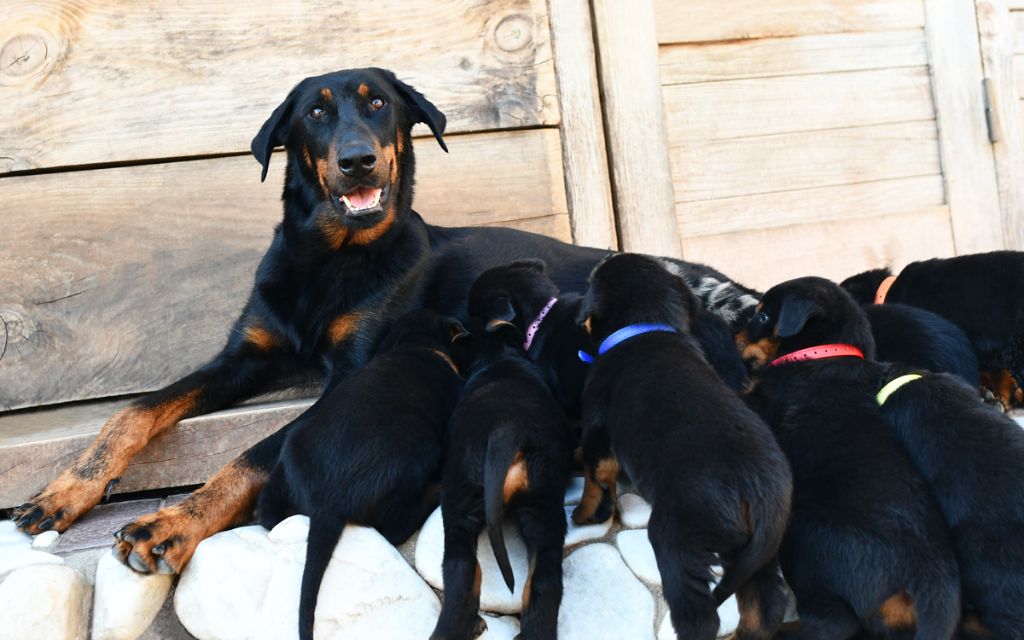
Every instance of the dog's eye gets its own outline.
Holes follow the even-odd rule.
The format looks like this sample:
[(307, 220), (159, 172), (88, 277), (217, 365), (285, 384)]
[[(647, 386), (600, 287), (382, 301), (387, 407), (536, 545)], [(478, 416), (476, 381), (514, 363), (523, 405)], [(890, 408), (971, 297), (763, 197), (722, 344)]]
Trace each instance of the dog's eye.
[(760, 312), (757, 317), (758, 322), (763, 325), (769, 323), (770, 319), (768, 315), (764, 312)]
[(325, 110), (319, 106), (315, 106), (309, 110), (309, 117), (315, 120), (320, 120), (324, 118), (326, 114)]
[(380, 97), (375, 97), (370, 100), (369, 104), (372, 110), (378, 110), (382, 109), (385, 105), (385, 101)]

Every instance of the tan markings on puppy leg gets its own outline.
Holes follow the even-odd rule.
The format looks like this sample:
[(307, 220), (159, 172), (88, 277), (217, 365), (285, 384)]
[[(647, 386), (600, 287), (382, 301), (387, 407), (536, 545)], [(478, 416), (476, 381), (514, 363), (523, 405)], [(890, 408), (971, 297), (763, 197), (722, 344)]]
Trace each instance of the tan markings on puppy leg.
[(592, 334), (591, 321), (591, 316), (588, 315), (584, 321), (583, 321), (582, 325), (587, 334), (590, 335)]
[(888, 629), (895, 630), (911, 628), (916, 625), (916, 612), (912, 598), (906, 591), (900, 591), (883, 602), (878, 611), (883, 623)]
[(361, 83), (357, 89), (357, 93), (361, 96), (366, 97), (369, 93), (369, 87), (365, 83)]
[(524, 610), (528, 608), (530, 602), (532, 591), (532, 581), (536, 564), (536, 557), (530, 559), (528, 570), (528, 574), (524, 584), (522, 595), (522, 609)]
[(743, 634), (757, 637), (763, 630), (763, 621), (761, 617), (761, 604), (756, 587), (752, 584), (740, 589), (736, 594), (738, 609), (740, 618), (738, 626), (738, 630)]
[(268, 352), (280, 346), (280, 342), (278, 338), (268, 330), (257, 324), (253, 324), (243, 328), (243, 339), (248, 343), (252, 345), (258, 350), (262, 352)]
[(482, 571), (480, 563), (476, 561), (475, 568), (474, 582), (472, 590), (473, 597), (478, 600), (480, 596), (482, 583)]
[(981, 371), (980, 383), (982, 390), (988, 389), (1002, 405), (1005, 410), (1021, 404), (1021, 392), (1009, 369), (990, 369)]
[(964, 615), (961, 625), (961, 629), (972, 637), (976, 638), (980, 637), (985, 638), (989, 638), (994, 637), (994, 633), (983, 624), (976, 614), (971, 613)]
[(507, 504), (515, 494), (523, 491), (527, 491), (529, 487), (526, 464), (521, 451), (517, 451), (508, 469), (504, 480), (503, 489), (503, 502)]
[(220, 470), (202, 487), (182, 502), (145, 516), (127, 525), (117, 532), (117, 555), (129, 558), (129, 563), (138, 570), (142, 566), (153, 572), (180, 573), (192, 556), (197, 545), (206, 537), (246, 520), (251, 513), (260, 490), (266, 481), (266, 472), (248, 465), (244, 460), (236, 459)]
[(354, 231), (351, 236), (353, 244), (362, 245), (368, 245), (373, 243), (386, 233), (392, 226), (396, 218), (394, 207), (394, 203), (390, 202), (386, 210), (384, 218), (374, 226)]
[(332, 100), (333, 96), (332, 91), (328, 88), (322, 88), (320, 92), (321, 97), (326, 101)]
[(614, 514), (619, 466), (616, 458), (611, 457), (600, 460), (594, 470), (586, 469), (584, 476), (585, 483), (581, 499), (572, 516), (573, 521), (577, 524), (587, 523), (597, 510), (605, 496), (606, 489), (611, 499)]
[(619, 464), (617, 458), (610, 457), (601, 460), (598, 464), (595, 473), (597, 481), (602, 488), (607, 490), (614, 507), (616, 503), (617, 491), (617, 482), (620, 471)]
[(333, 319), (327, 329), (327, 336), (331, 345), (335, 346), (352, 336), (357, 331), (359, 322), (362, 316), (360, 312), (349, 312), (351, 313), (342, 314)]

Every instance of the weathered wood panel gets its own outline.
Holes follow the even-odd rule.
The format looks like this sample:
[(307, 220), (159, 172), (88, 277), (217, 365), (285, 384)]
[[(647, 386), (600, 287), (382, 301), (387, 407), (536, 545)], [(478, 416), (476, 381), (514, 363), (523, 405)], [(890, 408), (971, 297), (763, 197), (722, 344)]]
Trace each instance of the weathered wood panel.
[(808, 275), (817, 275), (837, 280), (866, 269), (890, 265), (897, 269), (913, 260), (954, 255), (948, 207), (940, 206), (923, 211), (892, 214), (877, 217), (836, 220), (828, 222), (764, 229), (752, 229), (743, 233), (731, 233), (687, 239), (685, 246), (689, 259), (713, 264), (738, 282), (763, 290), (788, 279)]
[(921, 27), (924, 23), (922, 0), (788, 0), (784, 3), (761, 0), (657, 0), (656, 9), (659, 43), (716, 41), (845, 32), (895, 31)]
[[(280, 191), (284, 162), (282, 153), (274, 156), (267, 183), (259, 183), (259, 166), (248, 156), (0, 179), (4, 232), (0, 236), (0, 319), (0, 410), (150, 390), (178, 378), (217, 353), (247, 294), (255, 265), (266, 248), (280, 213)], [(445, 154), (428, 138), (418, 140), (417, 208), (431, 222), (450, 225), (506, 224), (549, 233), (567, 241), (570, 237), (557, 129), (449, 136), (450, 154)]]
[(662, 83), (666, 85), (763, 77), (862, 70), (927, 65), (927, 57), (923, 29), (904, 31), (830, 34), (751, 40), (665, 45), (660, 48), (659, 65)]
[(932, 176), (916, 177), (743, 196), (680, 203), (676, 208), (683, 240), (696, 236), (736, 233), (742, 234), (752, 229), (763, 229), (860, 217), (894, 214), (925, 209), (945, 203), (942, 176), (937, 174)]
[(749, 79), (667, 86), (663, 90), (667, 122), (673, 144), (694, 140), (712, 140), (880, 124), (928, 120), (934, 117), (928, 68), (916, 67)]
[(935, 124), (933, 120), (820, 131), (790, 133), (717, 141), (671, 142), (671, 152), (676, 201), (681, 202), (811, 188), (907, 177), (936, 175), (940, 173)]
[(0, 167), (0, 171), (246, 151), (259, 126), (298, 80), (342, 67), (381, 66), (392, 68), (437, 104), (448, 115), (449, 131), (456, 132), (558, 123), (559, 116), (545, 0), (418, 2), (414, 12), (402, 0), (384, 0), (371, 4), (296, 0), (258, 4), (216, 0), (118, 2), (113, 0), (33, 1), (0, 3)]

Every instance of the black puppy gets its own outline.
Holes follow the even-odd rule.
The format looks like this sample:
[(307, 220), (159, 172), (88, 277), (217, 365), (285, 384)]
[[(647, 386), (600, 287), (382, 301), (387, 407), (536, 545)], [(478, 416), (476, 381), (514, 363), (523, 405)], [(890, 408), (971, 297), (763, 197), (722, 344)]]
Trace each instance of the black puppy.
[(900, 363), (938, 373), (950, 373), (957, 376), (969, 385), (977, 389), (980, 385), (979, 366), (977, 357), (966, 334), (953, 323), (930, 311), (904, 304), (895, 303), (882, 305), (862, 305), (869, 321), (876, 348), (876, 359), (881, 362)]
[(472, 639), (487, 628), (478, 614), (481, 576), (476, 554), (478, 536), (485, 526), (499, 567), (510, 592), (515, 587), (501, 526), (506, 510), (515, 517), (528, 551), (531, 570), (523, 589), (522, 638), (556, 638), (558, 613), (562, 595), (562, 556), (566, 527), (563, 497), (571, 466), (571, 448), (568, 426), (561, 410), (549, 392), (539, 371), (527, 358), (523, 348), (524, 334), (511, 324), (499, 318), (507, 316), (509, 301), (499, 301), (489, 323), (474, 322), (475, 358), (468, 372), (468, 379), (449, 426), (450, 440), (445, 464), (441, 504), (445, 538), (443, 565), (444, 593), (441, 613), (431, 639)]
[(840, 284), (860, 303), (883, 303), (897, 302), (924, 308), (951, 320), (965, 332), (971, 341), (990, 389), (1007, 406), (1020, 403), (1024, 396), (1018, 392), (1024, 385), (1024, 252), (1008, 251), (996, 251), (988, 253), (966, 255), (944, 259), (934, 259), (911, 263), (894, 277), (888, 269), (878, 269), (861, 273), (846, 279)]
[(269, 529), (293, 512), (311, 516), (299, 609), (299, 636), (304, 640), (312, 639), (318, 589), (346, 522), (375, 527), (393, 544), (400, 544), (418, 528), (437, 504), (437, 489), (430, 484), (440, 472), (445, 427), (463, 383), (452, 357), (454, 343), (469, 335), (458, 321), (426, 310), (413, 312), (398, 320), (368, 365), (328, 392), (318, 405), (318, 412), (289, 433), (279, 458), (259, 498), (260, 522)]
[(905, 370), (893, 369), (878, 397), (883, 415), (904, 444), (917, 467), (927, 479), (949, 525), (961, 573), (965, 615), (964, 636), (974, 638), (1024, 639), (1024, 544), (1021, 539), (1024, 524), (1024, 431), (1011, 419), (980, 404), (972, 390), (946, 374), (907, 375)]
[[(583, 445), (586, 483), (583, 498), (572, 516), (579, 523), (603, 516), (613, 504), (619, 464), (652, 507), (648, 533), (655, 553), (673, 625), (679, 638), (698, 640), (715, 638), (719, 628), (718, 605), (736, 591), (742, 615), (737, 638), (769, 638), (781, 622), (786, 604), (777, 573), (776, 555), (788, 520), (792, 480), (786, 460), (766, 425), (719, 379), (688, 332), (689, 320), (698, 302), (689, 287), (658, 260), (637, 254), (619, 254), (605, 259), (594, 269), (578, 318), (599, 348), (583, 396)], [(722, 564), (725, 573), (713, 594), (710, 589), (711, 565)]]
[(755, 374), (748, 400), (773, 429), (792, 466), (794, 481), (793, 516), (780, 552), (783, 571), (797, 598), (800, 626), (779, 636), (812, 640), (845, 640), (862, 630), (881, 635), (915, 627), (917, 640), (939, 640), (953, 637), (960, 611), (957, 567), (945, 523), (927, 485), (883, 419), (874, 398), (885, 370), (873, 361), (874, 344), (865, 314), (849, 295), (832, 282), (821, 278), (800, 278), (770, 288), (747, 327), (745, 341), (775, 361)]

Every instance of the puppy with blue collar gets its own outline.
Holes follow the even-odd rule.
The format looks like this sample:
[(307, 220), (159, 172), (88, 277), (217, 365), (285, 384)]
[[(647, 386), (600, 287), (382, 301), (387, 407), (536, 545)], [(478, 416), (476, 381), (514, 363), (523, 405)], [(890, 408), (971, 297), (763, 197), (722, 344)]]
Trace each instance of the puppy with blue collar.
[[(577, 523), (602, 520), (612, 513), (618, 473), (623, 470), (652, 508), (648, 530), (677, 636), (689, 640), (712, 640), (719, 630), (718, 605), (735, 592), (742, 615), (736, 638), (770, 638), (781, 623), (787, 603), (777, 571), (776, 557), (788, 520), (793, 480), (786, 460), (766, 424), (717, 376), (688, 330), (700, 303), (682, 278), (668, 270), (659, 259), (636, 254), (617, 254), (602, 261), (592, 273), (577, 318), (597, 347), (596, 355), (580, 353), (593, 367), (583, 392), (582, 409), (585, 486), (583, 498), (572, 516)], [(710, 566), (721, 564), (725, 573), (713, 592)]]

